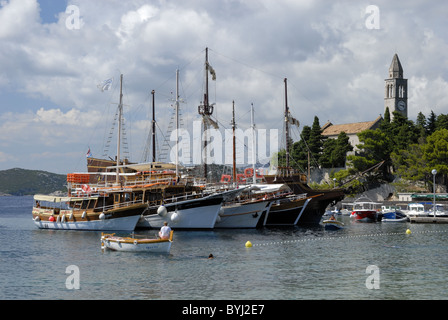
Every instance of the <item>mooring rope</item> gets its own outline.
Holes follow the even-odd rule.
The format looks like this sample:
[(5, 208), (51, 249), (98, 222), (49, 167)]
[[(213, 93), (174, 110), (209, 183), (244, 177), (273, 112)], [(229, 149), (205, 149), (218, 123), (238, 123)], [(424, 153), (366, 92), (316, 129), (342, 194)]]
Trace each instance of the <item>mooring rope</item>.
[(448, 232), (448, 230), (433, 230), (417, 231), (411, 232), (408, 228), (405, 232), (378, 233), (366, 234), (351, 235), (343, 236), (321, 237), (308, 238), (291, 240), (277, 241), (273, 241), (261, 243), (256, 243), (252, 244), (250, 241), (246, 242), (246, 247), (256, 247), (274, 245), (288, 244), (305, 242), (312, 241), (335, 240), (348, 239), (365, 238), (370, 237), (389, 236), (400, 235), (404, 235), (408, 236), (412, 234), (438, 233), (444, 233)]

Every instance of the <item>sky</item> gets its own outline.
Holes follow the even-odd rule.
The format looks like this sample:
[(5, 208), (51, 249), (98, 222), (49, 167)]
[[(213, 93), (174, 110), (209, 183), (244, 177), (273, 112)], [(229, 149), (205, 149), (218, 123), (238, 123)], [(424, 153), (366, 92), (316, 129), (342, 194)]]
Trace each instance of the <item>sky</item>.
[[(42, 170), (63, 174), (86, 171), (86, 154), (89, 149), (94, 157), (116, 156), (115, 133), (111, 135), (119, 94), (119, 78), (123, 74), (123, 96), (127, 154), (132, 162), (142, 161), (152, 117), (152, 89), (155, 93), (158, 140), (165, 136), (173, 113), (176, 85), (176, 69), (179, 69), (179, 87), (183, 125), (193, 137), (191, 126), (200, 119), (196, 109), (203, 99), (205, 47), (209, 48), (209, 61), (216, 73), (216, 81), (210, 80), (210, 102), (215, 103), (213, 117), (222, 129), (229, 129), (234, 101), (237, 126), (244, 130), (251, 126), (250, 107), (254, 106), (254, 121), (257, 129), (283, 129), (284, 78), (288, 78), (288, 103), (292, 116), (300, 121), (300, 127), (293, 130), (293, 139), (297, 140), (304, 125), (311, 126), (316, 115), (322, 125), (328, 121), (338, 124), (375, 120), (384, 110), (384, 84), (394, 53), (398, 54), (408, 82), (409, 119), (414, 120), (420, 110), (424, 115), (448, 113), (448, 6), (445, 1), (403, 0), (398, 1), (306, 0), (197, 0), (170, 1), (127, 0), (0, 0), (0, 170), (19, 168)], [(101, 81), (114, 78), (110, 90), (101, 91), (98, 87)], [(110, 147), (106, 147), (109, 136), (113, 136)]]

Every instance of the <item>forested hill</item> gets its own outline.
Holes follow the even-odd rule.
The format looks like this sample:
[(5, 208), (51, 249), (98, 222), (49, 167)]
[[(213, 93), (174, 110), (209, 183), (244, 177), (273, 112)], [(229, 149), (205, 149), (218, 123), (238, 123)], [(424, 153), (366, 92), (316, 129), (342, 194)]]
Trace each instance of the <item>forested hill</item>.
[(58, 191), (66, 191), (66, 175), (57, 174), (38, 170), (29, 170), (17, 168), (13, 169), (5, 170), (0, 171), (0, 194), (6, 194), (19, 196), (24, 195), (45, 194), (49, 194)]

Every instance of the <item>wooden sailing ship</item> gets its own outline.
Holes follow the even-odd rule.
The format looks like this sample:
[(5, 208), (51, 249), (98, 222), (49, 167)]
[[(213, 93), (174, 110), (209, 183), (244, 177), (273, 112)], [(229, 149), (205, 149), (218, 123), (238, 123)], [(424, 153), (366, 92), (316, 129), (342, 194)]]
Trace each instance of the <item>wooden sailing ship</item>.
[[(67, 174), (68, 193), (65, 197), (57, 197), (42, 195), (34, 195), (35, 202), (32, 211), (33, 220), (38, 228), (53, 229), (82, 230), (134, 230), (136, 225), (144, 211), (147, 210), (147, 205), (143, 203), (137, 198), (132, 190), (126, 190), (122, 188), (120, 184), (118, 167), (117, 167), (115, 184), (107, 186), (107, 185), (90, 184), (91, 176), (88, 174)], [(120, 97), (119, 110), (119, 127), (121, 127), (121, 117), (123, 104), (122, 97), (122, 87), (123, 75), (121, 75)], [(120, 135), (118, 135), (118, 147), (116, 164), (120, 164)]]
[(287, 184), (296, 195), (305, 194), (309, 197), (315, 198), (308, 204), (298, 222), (299, 225), (318, 225), (327, 207), (335, 205), (338, 202), (344, 199), (345, 195), (344, 191), (342, 189), (320, 190), (314, 190), (307, 185), (307, 179), (305, 174), (298, 172), (290, 167), (290, 157), (289, 152), (290, 148), (289, 133), (289, 123), (298, 121), (291, 121), (287, 96), (287, 78), (284, 79), (285, 89), (285, 116), (286, 157), (286, 167), (278, 168), (276, 174), (270, 175), (265, 175), (264, 178), (268, 184), (276, 184), (280, 183)]

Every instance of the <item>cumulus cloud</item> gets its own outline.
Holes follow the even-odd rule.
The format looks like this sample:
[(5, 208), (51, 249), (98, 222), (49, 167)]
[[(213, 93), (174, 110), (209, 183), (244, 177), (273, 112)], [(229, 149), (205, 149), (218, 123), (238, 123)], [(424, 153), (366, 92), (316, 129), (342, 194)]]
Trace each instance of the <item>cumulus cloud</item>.
[[(25, 159), (23, 149), (37, 155), (41, 152), (67, 154), (66, 161), (53, 162), (50, 167), (62, 172), (79, 164), (78, 170), (85, 170), (85, 148), (90, 146), (99, 153), (113, 118), (118, 100), (118, 81), (120, 74), (124, 74), (125, 115), (133, 136), (134, 154), (140, 154), (147, 134), (144, 130), (148, 125), (151, 89), (156, 89), (157, 116), (161, 129), (166, 130), (170, 119), (176, 68), (180, 69), (183, 112), (190, 122), (197, 119), (197, 106), (202, 100), (204, 84), (204, 47), (210, 47), (210, 61), (217, 73), (217, 81), (211, 83), (211, 95), (219, 121), (224, 126), (230, 122), (232, 99), (236, 102), (239, 127), (249, 127), (248, 111), (252, 102), (255, 106), (257, 127), (282, 129), (283, 79), (288, 78), (289, 103), (295, 116), (304, 125), (310, 125), (316, 115), (324, 122), (340, 123), (373, 120), (383, 111), (384, 80), (394, 53), (398, 53), (409, 82), (410, 118), (415, 117), (418, 111), (442, 113), (447, 111), (446, 92), (448, 84), (448, 36), (446, 32), (447, 7), (443, 3), (418, 0), (389, 2), (381, 0), (376, 2), (379, 12), (379, 29), (366, 29), (368, 1), (295, 1), (291, 0), (227, 1), (189, 0), (184, 1), (108, 0), (86, 0), (68, 1), (67, 5), (77, 5), (82, 23), (79, 29), (69, 29), (65, 24), (70, 15), (64, 11), (56, 12), (56, 22), (43, 22), (38, 0), (2, 0), (0, 4), (0, 65), (0, 98), (4, 101), (0, 115), (0, 142), (2, 149), (1, 159)], [(96, 84), (111, 77), (115, 79), (113, 89), (100, 93)], [(32, 163), (21, 160), (24, 167), (48, 165), (35, 156)], [(16, 166), (5, 160), (0, 163), (6, 168)], [(75, 149), (81, 159), (72, 156)]]
[(0, 30), (0, 39), (10, 39), (25, 36), (31, 32), (39, 23), (39, 6), (35, 0), (23, 0), (21, 1), (12, 1), (8, 2), (4, 1), (0, 2), (0, 19), (2, 27)]

